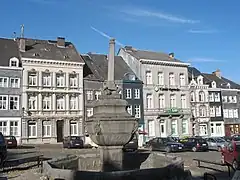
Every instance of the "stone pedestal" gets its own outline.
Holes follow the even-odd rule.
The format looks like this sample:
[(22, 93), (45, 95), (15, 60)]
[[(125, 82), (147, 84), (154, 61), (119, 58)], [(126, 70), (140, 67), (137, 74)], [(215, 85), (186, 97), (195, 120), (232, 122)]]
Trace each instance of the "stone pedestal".
[(117, 171), (122, 170), (123, 166), (123, 155), (122, 150), (123, 146), (101, 146), (99, 147), (100, 153), (100, 159), (101, 167), (101, 171), (106, 172)]

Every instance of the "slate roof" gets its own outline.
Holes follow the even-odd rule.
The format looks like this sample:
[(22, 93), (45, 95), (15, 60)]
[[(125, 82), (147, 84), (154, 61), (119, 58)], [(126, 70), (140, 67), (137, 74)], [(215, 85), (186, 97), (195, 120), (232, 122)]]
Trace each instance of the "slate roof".
[(157, 60), (162, 61), (168, 61), (177, 62), (181, 62), (181, 61), (175, 58), (169, 58), (169, 54), (164, 53), (160, 52), (156, 52), (147, 50), (141, 50), (133, 48), (130, 46), (125, 46), (124, 50), (130, 54), (131, 55), (138, 59), (138, 60), (143, 59)]
[(194, 78), (195, 78), (200, 75), (202, 75), (202, 74), (199, 70), (194, 67), (189, 66), (188, 69), (188, 77), (191, 78), (193, 73)]
[[(18, 46), (17, 42), (12, 39), (10, 39), (0, 38), (0, 66), (9, 66), (9, 62), (10, 58), (15, 57), (19, 59), (20, 61), (20, 56), (18, 48)], [(19, 64), (20, 66), (21, 68), (21, 63)]]
[(65, 42), (65, 47), (61, 47), (57, 46), (57, 41), (51, 40), (45, 40), (33, 39), (25, 38), (26, 48), (25, 52), (21, 52), (22, 57), (29, 58), (44, 59), (51, 60), (68, 61), (73, 62), (77, 62), (84, 63), (84, 61), (82, 57), (79, 54), (74, 45), (70, 42)]
[(217, 88), (228, 88), (227, 86), (228, 82), (230, 84), (230, 88), (233, 89), (240, 89), (240, 85), (226, 78), (221, 76), (221, 78), (220, 78), (213, 74), (203, 73), (204, 77), (206, 78), (209, 83), (212, 83), (210, 82), (215, 81), (216, 83)]
[[(90, 53), (86, 55), (84, 55), (82, 56), (85, 62), (85, 65), (87, 69), (90, 70), (88, 73), (84, 74), (84, 78), (95, 80), (100, 80), (102, 81), (107, 80), (107, 76), (108, 64), (107, 55), (99, 54), (94, 54)], [(122, 80), (124, 76), (126, 73), (130, 73), (135, 75), (133, 71), (131, 69), (122, 58), (123, 57), (117, 56), (115, 56), (114, 79), (117, 80)]]

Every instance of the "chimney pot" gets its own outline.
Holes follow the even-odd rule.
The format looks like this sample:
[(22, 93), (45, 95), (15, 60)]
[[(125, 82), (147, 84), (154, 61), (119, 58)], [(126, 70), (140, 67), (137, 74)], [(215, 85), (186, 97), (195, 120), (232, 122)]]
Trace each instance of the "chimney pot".
[(65, 38), (63, 37), (58, 37), (57, 40), (57, 46), (64, 47), (65, 47)]
[(213, 74), (219, 78), (221, 78), (221, 73), (220, 69), (218, 69), (211, 74)]

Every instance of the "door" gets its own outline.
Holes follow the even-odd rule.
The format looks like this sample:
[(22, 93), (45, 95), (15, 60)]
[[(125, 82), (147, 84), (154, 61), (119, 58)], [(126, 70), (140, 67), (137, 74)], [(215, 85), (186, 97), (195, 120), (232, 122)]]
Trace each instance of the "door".
[(63, 132), (64, 128), (63, 130), (64, 126), (64, 121), (63, 120), (59, 120), (55, 123), (57, 123), (57, 142), (63, 142)]
[(160, 137), (166, 137), (167, 136), (166, 133), (166, 123), (164, 122), (160, 122)]

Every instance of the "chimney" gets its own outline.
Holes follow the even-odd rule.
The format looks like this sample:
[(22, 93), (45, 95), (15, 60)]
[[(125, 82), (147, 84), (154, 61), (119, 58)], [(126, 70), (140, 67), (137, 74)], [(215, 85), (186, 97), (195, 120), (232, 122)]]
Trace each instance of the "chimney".
[(115, 39), (110, 39), (109, 44), (109, 48), (108, 63), (108, 81), (113, 82), (114, 80), (114, 66), (115, 62), (114, 64), (115, 52)]
[(221, 73), (220, 69), (218, 69), (211, 74), (213, 74), (219, 78), (221, 78)]
[(172, 52), (173, 53), (169, 53), (169, 55), (168, 55), (170, 59), (174, 59), (174, 53)]
[(21, 52), (25, 52), (26, 49), (25, 40), (24, 38), (20, 38), (19, 43), (19, 49)]
[(57, 40), (57, 46), (64, 47), (65, 47), (65, 38), (61, 37), (58, 37)]

